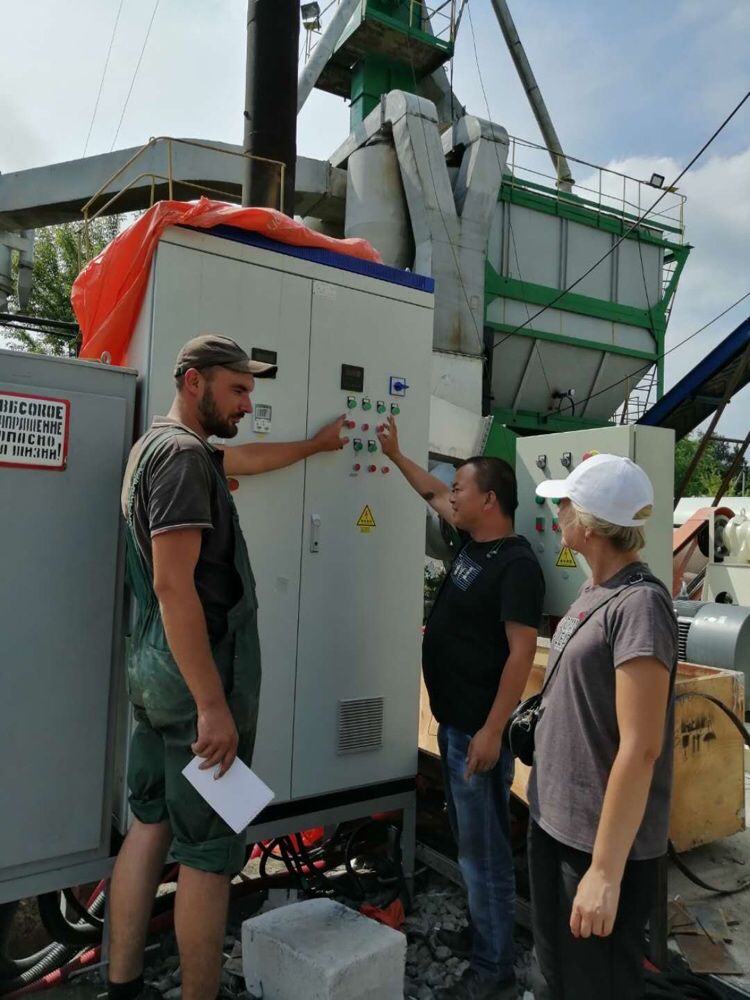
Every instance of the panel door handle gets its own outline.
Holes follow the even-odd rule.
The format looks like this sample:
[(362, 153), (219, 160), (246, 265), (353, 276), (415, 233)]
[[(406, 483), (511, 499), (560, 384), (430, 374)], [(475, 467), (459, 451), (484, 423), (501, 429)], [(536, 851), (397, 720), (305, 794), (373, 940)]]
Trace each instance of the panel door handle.
[(310, 535), (310, 553), (316, 553), (319, 551), (319, 534), (321, 523), (321, 516), (313, 513), (310, 517), (311, 526)]

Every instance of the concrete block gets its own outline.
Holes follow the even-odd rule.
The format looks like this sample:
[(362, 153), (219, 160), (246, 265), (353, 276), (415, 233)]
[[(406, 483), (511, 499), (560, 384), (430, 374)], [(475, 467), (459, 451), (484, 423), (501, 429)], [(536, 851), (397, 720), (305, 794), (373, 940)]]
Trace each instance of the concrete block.
[(300, 902), (250, 918), (242, 924), (243, 963), (248, 991), (264, 996), (264, 1000), (397, 1000), (402, 997), (405, 969), (406, 939), (403, 934), (365, 917), (334, 901), (323, 899)]

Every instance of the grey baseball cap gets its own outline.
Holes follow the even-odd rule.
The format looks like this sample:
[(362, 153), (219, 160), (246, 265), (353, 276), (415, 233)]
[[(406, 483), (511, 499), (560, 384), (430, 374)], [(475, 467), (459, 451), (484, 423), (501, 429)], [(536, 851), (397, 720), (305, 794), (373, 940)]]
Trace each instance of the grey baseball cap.
[(191, 368), (199, 370), (215, 366), (220, 366), (235, 371), (252, 374), (257, 378), (271, 377), (278, 366), (251, 360), (243, 348), (230, 338), (213, 334), (197, 336), (187, 342), (181, 349), (176, 360), (174, 373), (175, 377), (181, 376)]

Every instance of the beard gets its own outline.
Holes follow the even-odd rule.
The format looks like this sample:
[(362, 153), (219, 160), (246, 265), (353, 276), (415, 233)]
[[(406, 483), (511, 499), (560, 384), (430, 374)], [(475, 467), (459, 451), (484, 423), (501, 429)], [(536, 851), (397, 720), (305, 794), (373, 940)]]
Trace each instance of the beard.
[(215, 436), (221, 438), (232, 438), (238, 434), (238, 425), (219, 413), (210, 384), (206, 384), (203, 396), (198, 405), (198, 415), (201, 425), (208, 436)]

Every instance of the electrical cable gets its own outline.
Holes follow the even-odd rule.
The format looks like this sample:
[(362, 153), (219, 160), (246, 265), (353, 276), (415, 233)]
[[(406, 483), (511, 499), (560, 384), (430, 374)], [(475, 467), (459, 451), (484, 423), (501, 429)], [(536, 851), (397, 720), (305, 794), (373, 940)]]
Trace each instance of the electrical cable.
[(110, 147), (110, 152), (113, 150), (118, 137), (136, 80), (148, 42), (158, 8), (160, 4), (161, 0), (155, 0), (155, 3), (142, 46), (135, 68), (115, 134)]
[[(671, 840), (668, 845), (668, 853), (671, 860), (675, 865), (691, 882), (708, 891), (724, 895), (733, 895), (746, 890), (750, 887), (750, 878), (732, 887), (717, 887), (707, 882), (690, 869), (677, 853)], [(724, 703), (714, 696), (703, 692), (692, 691), (679, 694), (674, 701), (678, 702), (692, 698), (701, 698), (714, 704), (726, 715), (743, 738), (744, 743), (750, 745), (750, 731), (741, 719)]]
[(63, 889), (63, 896), (67, 906), (78, 916), (79, 920), (93, 927), (102, 932), (104, 928), (104, 920), (94, 914), (82, 903), (78, 899), (72, 889)]
[[(740, 110), (750, 97), (750, 91), (748, 91), (672, 182), (666, 186), (654, 203), (643, 213), (636, 220), (613, 244), (609, 249), (573, 282), (569, 286), (562, 290), (548, 303), (543, 306), (527, 321), (511, 332), (508, 336), (516, 334), (553, 306), (578, 285), (618, 248), (631, 234), (647, 220), (659, 203), (672, 191)], [(496, 344), (493, 350), (500, 345)]]
[(88, 918), (79, 920), (76, 924), (71, 923), (63, 914), (60, 906), (61, 893), (54, 891), (38, 895), (37, 900), (38, 909), (42, 924), (52, 940), (80, 949), (83, 945), (96, 944), (101, 942), (103, 930), (103, 924), (94, 927)]
[(106, 57), (100, 81), (96, 99), (83, 150), (82, 157), (86, 156), (87, 151), (99, 105), (116, 34), (124, 2), (124, 0), (120, 0), (115, 20), (110, 39)]

